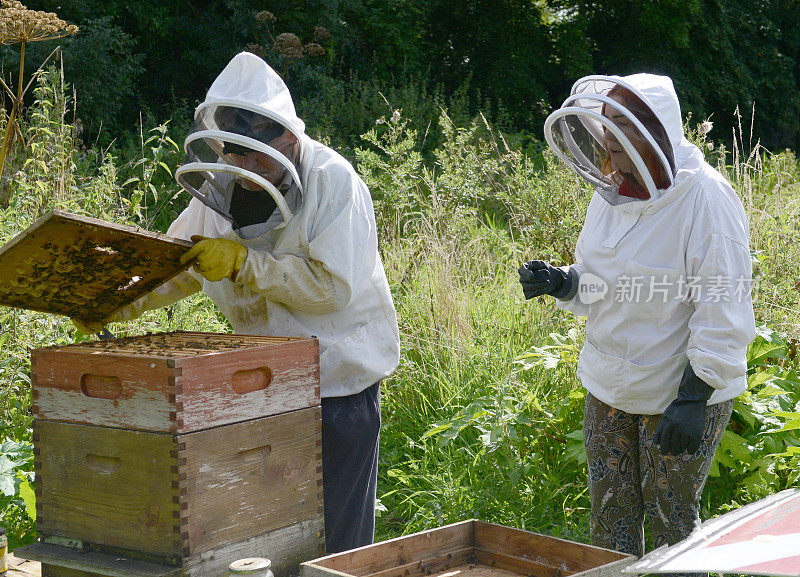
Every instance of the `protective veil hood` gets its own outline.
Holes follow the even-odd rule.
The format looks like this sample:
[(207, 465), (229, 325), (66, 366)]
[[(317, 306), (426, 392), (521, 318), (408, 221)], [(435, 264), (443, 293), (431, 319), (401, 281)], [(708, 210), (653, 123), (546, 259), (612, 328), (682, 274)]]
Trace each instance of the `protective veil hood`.
[(188, 161), (176, 171), (176, 179), (183, 188), (232, 223), (233, 228), (245, 238), (264, 233), (263, 223), (270, 221), (269, 227), (279, 226), (289, 220), (301, 203), (302, 185), (293, 159), (299, 159), (302, 153), (300, 147), (294, 155), (290, 134), (296, 138), (299, 148), (304, 141), (304, 123), (297, 117), (290, 93), (280, 76), (261, 59), (253, 54), (242, 52), (233, 58), (212, 84), (203, 103), (195, 109), (194, 122), (184, 143)]
[(242, 52), (233, 58), (212, 84), (203, 103), (198, 107), (197, 112), (209, 107), (221, 105), (234, 105), (260, 113), (278, 122), (288, 129), (300, 140), (305, 128), (304, 122), (297, 117), (291, 96), (287, 87), (279, 75), (260, 58), (252, 53)]
[[(620, 194), (620, 186), (627, 176), (637, 172), (642, 189), (647, 193), (643, 198), (657, 198), (675, 184), (676, 163), (683, 138), (683, 130), (679, 103), (670, 77), (649, 74), (635, 74), (628, 76), (587, 76), (577, 81), (562, 106), (548, 117), (545, 123), (545, 137), (552, 151), (581, 176), (595, 186), (600, 194), (612, 205), (635, 201), (635, 198)], [(625, 92), (630, 93), (655, 115), (656, 121), (645, 127), (640, 120), (641, 111), (621, 97)], [(621, 155), (630, 165), (626, 171), (615, 166)], [(646, 151), (648, 159), (652, 159), (648, 165), (640, 151)]]

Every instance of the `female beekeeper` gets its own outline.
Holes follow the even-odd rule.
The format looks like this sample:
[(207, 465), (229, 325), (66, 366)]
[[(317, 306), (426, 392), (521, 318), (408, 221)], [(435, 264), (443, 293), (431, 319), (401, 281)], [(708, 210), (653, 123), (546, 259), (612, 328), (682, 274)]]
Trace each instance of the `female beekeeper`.
[(245, 51), (234, 57), (210, 87), (205, 101), (196, 108), (194, 123), (184, 143), (188, 161), (175, 172), (177, 180), (194, 198), (167, 231), (170, 236), (197, 241), (181, 258), (194, 266), (99, 324), (73, 320), (83, 333), (95, 332), (108, 322), (130, 320), (149, 309), (162, 307), (203, 289), (226, 316), (236, 333), (319, 338), (320, 392), (322, 399), (322, 456), (326, 547), (329, 554), (373, 542), (380, 421), (380, 380), (392, 373), (399, 361), (399, 336), (395, 311), (378, 248), (376, 225), (369, 190), (349, 163), (336, 152), (306, 136), (288, 90), (280, 76), (258, 57)]
[(743, 206), (727, 181), (705, 161), (699, 149), (683, 138), (680, 106), (670, 78), (638, 73), (631, 76), (590, 76), (577, 81), (565, 103), (545, 121), (545, 135), (550, 148), (571, 168), (595, 187), (571, 266), (558, 268), (541, 261), (529, 261), (518, 270), (526, 299), (545, 294), (555, 296), (558, 307), (586, 317), (586, 335), (577, 372), (587, 392), (584, 417), (584, 439), (588, 461), (592, 544), (636, 555), (644, 554), (644, 517), (646, 512), (656, 547), (677, 542), (689, 534), (698, 518), (699, 500), (715, 452), (731, 414), (734, 398), (746, 389), (746, 350), (755, 333), (750, 287), (751, 275), (748, 222)]

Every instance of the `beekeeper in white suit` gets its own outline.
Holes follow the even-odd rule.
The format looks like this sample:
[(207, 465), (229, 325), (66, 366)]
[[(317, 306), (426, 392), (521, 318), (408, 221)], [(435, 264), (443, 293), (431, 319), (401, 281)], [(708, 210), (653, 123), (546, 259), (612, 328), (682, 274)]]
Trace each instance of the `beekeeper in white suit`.
[[(369, 190), (345, 158), (304, 134), (304, 124), (296, 115), (290, 93), (279, 75), (257, 56), (244, 52), (234, 57), (212, 85), (204, 102), (196, 109), (194, 122), (184, 145), (189, 160), (176, 171), (177, 181), (195, 197), (169, 228), (167, 235), (197, 242), (182, 258), (194, 267), (101, 323), (134, 319), (145, 310), (163, 307), (202, 289), (224, 313), (237, 333), (319, 338), (326, 543), (329, 554), (367, 544), (373, 541), (380, 415), (379, 381), (392, 373), (399, 362), (399, 337), (395, 310), (379, 253), (373, 207)], [(95, 332), (101, 325), (75, 322), (83, 332)]]
[(741, 202), (727, 181), (705, 161), (701, 151), (684, 138), (679, 103), (670, 78), (649, 73), (622, 77), (589, 76), (576, 82), (569, 99), (545, 121), (545, 136), (550, 147), (568, 166), (596, 187), (576, 248), (576, 263), (560, 268), (543, 261), (529, 261), (518, 270), (526, 298), (551, 294), (559, 307), (586, 318), (586, 335), (577, 372), (587, 392), (584, 419), (584, 438), (588, 461), (592, 543), (639, 556), (644, 552), (643, 522), (646, 513), (656, 547), (680, 541), (690, 533), (698, 516), (700, 497), (714, 454), (731, 414), (734, 398), (746, 389), (746, 350), (755, 333), (750, 287), (751, 273), (748, 220)]

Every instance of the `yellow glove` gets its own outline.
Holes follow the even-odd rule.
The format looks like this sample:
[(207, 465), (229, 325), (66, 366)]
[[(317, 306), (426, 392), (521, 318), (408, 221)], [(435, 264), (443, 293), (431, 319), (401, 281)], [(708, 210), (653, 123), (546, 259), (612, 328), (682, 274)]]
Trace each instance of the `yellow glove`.
[(233, 240), (221, 238), (209, 238), (195, 234), (190, 239), (197, 243), (179, 258), (182, 265), (194, 260), (193, 266), (196, 271), (209, 281), (215, 282), (227, 277), (231, 282), (236, 278), (247, 255), (247, 249), (241, 244)]
[(89, 336), (101, 332), (107, 323), (100, 321), (92, 321), (74, 318), (72, 318), (71, 321), (75, 328), (83, 334)]

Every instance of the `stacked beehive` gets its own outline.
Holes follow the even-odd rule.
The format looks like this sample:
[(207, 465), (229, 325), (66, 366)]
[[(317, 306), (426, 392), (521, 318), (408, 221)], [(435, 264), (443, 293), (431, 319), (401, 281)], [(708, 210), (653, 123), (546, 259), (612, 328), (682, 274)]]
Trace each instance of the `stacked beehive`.
[(317, 340), (180, 332), (85, 343), (32, 351), (32, 370), (35, 411), (34, 440), (37, 499), (37, 527), (42, 539), (26, 551), (27, 556), (42, 561), (44, 576), (139, 575), (221, 577), (232, 560), (260, 555), (272, 559), (277, 577), (295, 572), (299, 562), (318, 556), (324, 549), (321, 467), (321, 415), (319, 391), (319, 356)]

